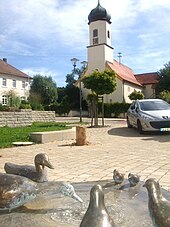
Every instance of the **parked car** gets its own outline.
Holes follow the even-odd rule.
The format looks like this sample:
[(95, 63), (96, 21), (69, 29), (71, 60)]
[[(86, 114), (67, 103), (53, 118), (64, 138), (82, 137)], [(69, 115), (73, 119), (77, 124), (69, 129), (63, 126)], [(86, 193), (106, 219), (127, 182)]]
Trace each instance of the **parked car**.
[(140, 134), (144, 131), (162, 131), (162, 132), (166, 131), (170, 131), (170, 105), (166, 102), (160, 99), (145, 99), (141, 100), (137, 100), (132, 103), (129, 108), (127, 112), (127, 124), (128, 128), (134, 127), (137, 128)]

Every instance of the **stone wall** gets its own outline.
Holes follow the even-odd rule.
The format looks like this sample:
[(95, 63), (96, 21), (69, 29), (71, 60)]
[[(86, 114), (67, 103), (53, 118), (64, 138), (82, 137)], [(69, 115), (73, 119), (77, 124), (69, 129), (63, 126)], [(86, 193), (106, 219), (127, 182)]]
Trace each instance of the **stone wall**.
[(55, 120), (55, 111), (32, 111), (32, 121), (35, 122), (54, 122)]
[(32, 124), (34, 122), (55, 122), (55, 112), (53, 111), (38, 111), (26, 110), (25, 109), (15, 112), (0, 112), (0, 127), (6, 126), (13, 127), (27, 126)]

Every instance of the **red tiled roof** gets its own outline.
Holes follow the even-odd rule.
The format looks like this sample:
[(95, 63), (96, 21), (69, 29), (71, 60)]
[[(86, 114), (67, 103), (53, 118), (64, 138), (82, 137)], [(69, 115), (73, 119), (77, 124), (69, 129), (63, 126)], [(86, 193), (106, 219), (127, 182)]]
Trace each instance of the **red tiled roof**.
[(115, 71), (115, 72), (118, 76), (119, 77), (123, 80), (127, 81), (131, 83), (135, 84), (139, 86), (142, 86), (140, 82), (138, 82), (131, 68), (128, 67), (120, 63), (115, 60), (113, 60), (113, 63), (111, 63), (107, 62), (107, 64), (110, 68), (111, 69), (114, 71)]
[(5, 74), (10, 75), (17, 76), (25, 78), (31, 78), (31, 77), (17, 69), (6, 62), (0, 59), (0, 74)]
[(159, 77), (157, 72), (153, 72), (149, 73), (137, 74), (135, 76), (139, 83), (141, 83), (143, 85), (151, 84), (155, 84), (159, 82), (158, 81)]

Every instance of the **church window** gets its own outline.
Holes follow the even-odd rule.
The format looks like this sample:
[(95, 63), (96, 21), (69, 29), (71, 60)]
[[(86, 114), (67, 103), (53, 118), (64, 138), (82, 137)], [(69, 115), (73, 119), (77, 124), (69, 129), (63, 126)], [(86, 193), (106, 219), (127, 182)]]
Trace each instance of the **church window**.
[(98, 29), (94, 29), (93, 32), (93, 38), (96, 37), (98, 37)]
[(94, 29), (93, 32), (93, 45), (97, 45), (98, 43), (98, 29)]
[(107, 34), (108, 38), (110, 38), (110, 31), (108, 29)]
[(93, 45), (97, 45), (98, 43), (98, 38), (93, 38)]

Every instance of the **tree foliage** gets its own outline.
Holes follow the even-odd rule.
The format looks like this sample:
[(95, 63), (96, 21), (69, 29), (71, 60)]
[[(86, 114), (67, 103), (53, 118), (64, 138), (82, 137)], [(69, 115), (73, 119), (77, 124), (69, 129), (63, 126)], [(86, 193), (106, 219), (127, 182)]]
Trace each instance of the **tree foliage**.
[(170, 91), (170, 62), (169, 62), (163, 66), (165, 67), (161, 69), (160, 69), (158, 73), (159, 77), (159, 81), (156, 88), (157, 93), (164, 91), (164, 90), (169, 91)]
[(144, 94), (142, 92), (134, 90), (134, 91), (128, 96), (130, 100), (135, 100), (140, 99), (138, 100), (143, 99), (144, 99)]
[(169, 103), (170, 103), (170, 91), (169, 91), (163, 90), (165, 91), (160, 92), (159, 97), (160, 98)]
[(115, 73), (112, 71), (106, 70), (102, 72), (96, 71), (95, 71), (90, 75), (86, 77), (82, 80), (83, 83), (85, 88), (89, 89), (93, 92), (94, 92), (98, 95), (110, 94), (111, 93), (115, 91), (117, 84), (116, 85)]
[(92, 93), (89, 97), (88, 95), (89, 105), (89, 107), (91, 115), (92, 120), (91, 121), (91, 127), (93, 124), (93, 115), (95, 120), (94, 126), (98, 126), (98, 99), (101, 98), (102, 98), (102, 124), (104, 127), (104, 101), (103, 97), (98, 97), (105, 94), (109, 94), (115, 91), (116, 89), (117, 84), (116, 81), (115, 72), (113, 71), (106, 70), (102, 72), (96, 71), (95, 71), (90, 75), (86, 77), (83, 79), (82, 80), (83, 83), (85, 88), (89, 89), (93, 92)]
[(36, 102), (38, 105), (38, 103), (43, 105), (43, 106), (47, 105), (51, 105), (52, 103), (56, 102), (57, 98), (57, 88), (56, 84), (53, 80), (51, 76), (34, 75), (33, 80), (30, 88), (30, 92), (29, 101), (32, 103)]
[[(84, 69), (83, 67), (81, 68), (75, 68), (71, 73), (66, 75), (66, 87), (64, 88), (59, 88), (58, 91), (58, 99), (57, 101), (63, 105), (69, 105), (70, 108), (76, 110), (74, 109), (79, 109), (80, 105), (80, 93), (79, 88), (75, 86), (76, 81), (75, 77), (79, 78), (82, 73)], [(82, 101), (83, 103), (83, 100)]]

